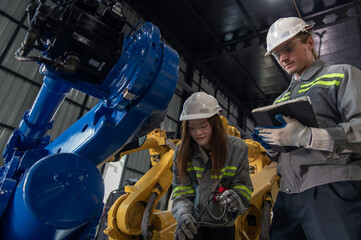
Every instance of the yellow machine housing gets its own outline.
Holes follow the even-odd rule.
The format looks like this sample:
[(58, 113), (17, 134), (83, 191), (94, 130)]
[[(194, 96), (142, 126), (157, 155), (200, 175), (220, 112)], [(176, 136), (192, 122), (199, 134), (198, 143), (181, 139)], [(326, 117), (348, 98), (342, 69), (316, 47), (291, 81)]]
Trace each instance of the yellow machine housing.
[[(168, 190), (171, 185), (173, 176), (172, 171), (173, 157), (175, 146), (181, 141), (167, 138), (167, 133), (163, 130), (157, 129), (148, 134), (144, 144), (138, 148), (121, 153), (124, 155), (143, 150), (148, 149), (151, 156), (152, 168), (133, 186), (125, 186), (126, 193), (116, 200), (108, 213), (108, 227), (103, 231), (108, 235), (110, 240), (151, 239), (168, 240), (174, 238), (174, 233), (177, 223), (169, 210), (165, 211), (156, 210), (155, 207), (160, 199)], [(259, 143), (249, 139), (244, 140), (248, 147), (248, 154), (251, 177), (254, 189), (251, 200), (250, 208), (245, 214), (238, 217), (235, 223), (236, 231), (236, 239), (244, 240), (249, 239), (258, 239), (262, 231), (268, 231), (271, 219), (271, 210), (280, 186), (278, 184), (279, 178), (276, 173), (276, 164), (270, 162), (269, 158), (265, 156), (265, 150)], [(229, 135), (241, 137), (240, 133), (236, 128), (229, 126), (226, 119), (222, 116), (222, 121)]]

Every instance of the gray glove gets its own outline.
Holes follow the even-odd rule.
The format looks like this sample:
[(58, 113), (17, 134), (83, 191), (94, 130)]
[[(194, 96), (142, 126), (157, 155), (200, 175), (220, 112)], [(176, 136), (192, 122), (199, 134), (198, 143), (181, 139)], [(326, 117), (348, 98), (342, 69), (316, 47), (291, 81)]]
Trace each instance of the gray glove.
[(188, 213), (183, 213), (185, 214), (182, 214), (178, 221), (178, 224), (175, 233), (175, 240), (180, 240), (193, 239), (196, 234), (197, 234), (199, 225), (195, 223), (196, 221), (192, 215)]
[(297, 120), (286, 116), (282, 116), (286, 124), (283, 128), (267, 128), (265, 127), (259, 131), (259, 136), (263, 138), (265, 142), (272, 145), (285, 146), (309, 147), (311, 140), (312, 133), (310, 128), (303, 125)]
[(223, 206), (227, 207), (227, 211), (233, 213), (240, 213), (242, 210), (242, 212), (246, 209), (240, 198), (234, 190), (229, 189), (225, 191), (224, 191), (219, 198), (219, 200)]

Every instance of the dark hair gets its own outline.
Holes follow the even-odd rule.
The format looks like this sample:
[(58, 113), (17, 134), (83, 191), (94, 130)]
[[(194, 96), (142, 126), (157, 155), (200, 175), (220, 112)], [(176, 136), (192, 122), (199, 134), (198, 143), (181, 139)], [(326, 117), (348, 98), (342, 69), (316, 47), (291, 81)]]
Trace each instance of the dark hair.
[[(221, 173), (221, 169), (224, 164), (226, 159), (227, 149), (227, 134), (223, 124), (219, 115), (217, 114), (207, 119), (212, 128), (212, 135), (210, 141), (210, 147), (212, 167), (213, 173), (218, 175)], [(187, 167), (187, 162), (191, 161), (194, 150), (192, 147), (195, 143), (190, 134), (187, 126), (188, 122), (187, 120), (182, 122), (182, 132), (181, 143), (178, 151), (177, 158), (177, 165), (179, 177), (183, 182), (183, 177), (188, 174)]]
[(302, 31), (296, 35), (300, 40), (301, 38), (301, 42), (303, 43), (307, 43), (308, 38), (313, 36), (308, 32), (306, 31)]

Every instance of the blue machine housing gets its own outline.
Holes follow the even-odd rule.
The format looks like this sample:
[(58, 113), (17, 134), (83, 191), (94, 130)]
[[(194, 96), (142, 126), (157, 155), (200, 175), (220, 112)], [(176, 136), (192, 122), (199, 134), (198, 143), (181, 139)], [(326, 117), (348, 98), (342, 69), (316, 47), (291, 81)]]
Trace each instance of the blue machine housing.
[[(102, 177), (97, 168), (116, 154), (128, 143), (137, 138), (142, 130), (146, 128), (152, 118), (166, 110), (174, 92), (178, 75), (179, 58), (176, 52), (161, 41), (159, 29), (151, 23), (145, 23), (132, 36), (125, 35), (121, 56), (103, 81), (97, 84), (90, 81), (85, 82), (78, 79), (79, 73), (73, 75), (60, 72), (45, 63), (41, 65), (40, 72), (45, 76), (43, 85), (31, 109), (25, 113), (18, 129), (13, 132), (4, 151), (5, 164), (0, 169), (0, 239), (86, 239), (98, 223), (103, 208), (104, 188)], [(45, 134), (53, 125), (53, 117), (68, 93), (73, 88), (100, 99), (98, 104), (57, 138), (50, 142), (50, 137)]]

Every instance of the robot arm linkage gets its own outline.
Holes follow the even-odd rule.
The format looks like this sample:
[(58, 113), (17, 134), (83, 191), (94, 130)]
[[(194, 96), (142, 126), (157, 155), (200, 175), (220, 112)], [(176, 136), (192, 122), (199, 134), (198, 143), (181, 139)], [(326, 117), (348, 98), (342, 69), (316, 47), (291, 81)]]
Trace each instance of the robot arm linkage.
[[(156, 116), (165, 111), (175, 89), (178, 73), (179, 58), (176, 52), (161, 41), (159, 29), (151, 23), (146, 23), (132, 34), (121, 35), (121, 29), (125, 22), (125, 18), (121, 12), (121, 4), (109, 0), (103, 12), (98, 14), (98, 1), (65, 1), (57, 0), (57, 6), (49, 7), (42, 1), (33, 2), (28, 9), (31, 20), (29, 30), (21, 47), (16, 54), (19, 60), (35, 60), (41, 64), (40, 71), (44, 76), (44, 82), (31, 109), (25, 113), (18, 129), (13, 132), (4, 151), (5, 164), (0, 169), (0, 198), (0, 232), (3, 238), (11, 236), (11, 239), (85, 239), (98, 223), (103, 204), (104, 187), (102, 177), (97, 168), (116, 154), (128, 143), (138, 136)], [(50, 142), (50, 137), (45, 134), (52, 126), (54, 116), (67, 94), (73, 88), (100, 99), (98, 104), (57, 138)], [(42, 57), (29, 57), (32, 47), (41, 51)]]

